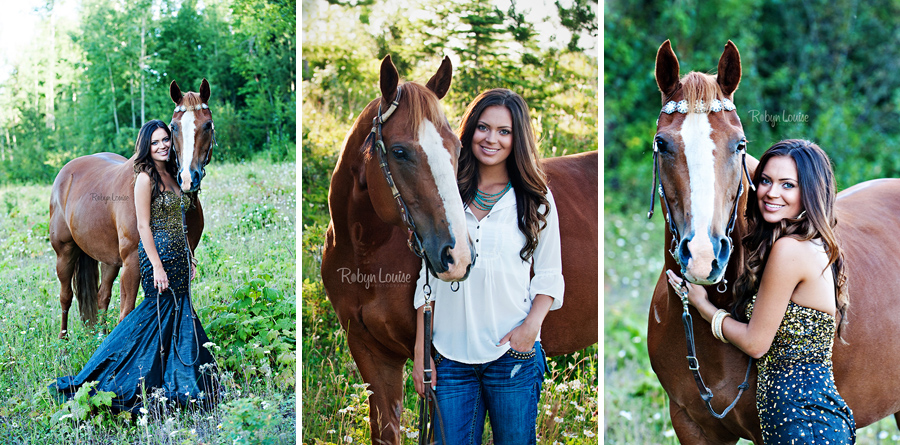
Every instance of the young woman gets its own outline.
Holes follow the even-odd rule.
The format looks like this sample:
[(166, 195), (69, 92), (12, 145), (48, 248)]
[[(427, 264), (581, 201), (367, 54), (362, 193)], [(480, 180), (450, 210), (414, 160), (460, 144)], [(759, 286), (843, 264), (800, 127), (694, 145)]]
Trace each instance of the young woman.
[(144, 300), (111, 332), (78, 375), (59, 378), (50, 387), (62, 398), (71, 398), (84, 383), (97, 381), (97, 391), (111, 391), (115, 393), (112, 405), (113, 410), (134, 412), (153, 401), (143, 399), (144, 395), (158, 394), (157, 400), (166, 400), (185, 405), (193, 403), (203, 406), (214, 402), (218, 393), (213, 376), (216, 369), (214, 358), (203, 345), (209, 341), (191, 304), (189, 283), (195, 273), (184, 230), (183, 212), (190, 204), (190, 197), (181, 193), (175, 179), (177, 172), (170, 131), (163, 121), (153, 120), (143, 125), (136, 141), (134, 163), (134, 197), (137, 226), (140, 237), (139, 254)]
[(757, 185), (756, 201), (747, 205), (748, 233), (742, 241), (749, 254), (735, 288), (736, 302), (730, 313), (712, 305), (703, 287), (684, 282), (671, 271), (667, 271), (670, 283), (678, 293), (687, 293), (690, 302), (711, 325), (714, 336), (725, 342), (730, 342), (758, 361), (757, 405), (765, 444), (800, 443), (821, 443), (844, 444), (855, 442), (855, 424), (850, 410), (835, 387), (831, 360), (834, 337), (844, 323), (848, 302), (841, 250), (833, 231), (836, 221), (832, 211), (835, 198), (835, 182), (829, 158), (816, 144), (804, 140), (786, 140), (773, 145), (760, 159), (753, 181)]
[[(507, 89), (493, 89), (480, 94), (468, 107), (458, 131), (462, 146), (458, 167), (458, 186), (464, 202), (468, 232), (475, 245), (476, 259), (468, 277), (454, 293), (449, 283), (431, 280), (434, 313), (433, 342), (435, 353), (432, 378), (441, 418), (434, 438), (447, 444), (475, 444), (481, 441), (486, 412), (490, 413), (494, 444), (535, 444), (537, 407), (545, 368), (545, 357), (540, 345), (540, 327), (548, 311), (561, 307), (564, 287), (561, 271), (560, 241), (557, 211), (538, 160), (537, 146), (527, 106), (520, 96)], [(422, 316), (425, 299), (422, 289), (427, 271), (423, 267), (417, 287), (415, 305), (418, 310), (418, 328), (414, 364), (414, 380), (420, 396), (424, 391), (422, 379), (424, 365)]]

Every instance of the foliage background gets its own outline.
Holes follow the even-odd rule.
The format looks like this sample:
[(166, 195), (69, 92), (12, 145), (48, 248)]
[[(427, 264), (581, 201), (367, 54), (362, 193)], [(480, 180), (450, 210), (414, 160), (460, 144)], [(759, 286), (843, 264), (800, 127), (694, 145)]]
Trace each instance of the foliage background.
[[(450, 92), (442, 101), (451, 126), (455, 129), (466, 105), (482, 90), (502, 86), (520, 93), (530, 106), (543, 157), (568, 154), (597, 149), (598, 72), (596, 38), (599, 24), (596, 0), (516, 2), (473, 0), (454, 1), (304, 0), (302, 27), (302, 164), (303, 384), (303, 443), (332, 443), (344, 441), (368, 441), (366, 391), (347, 350), (346, 339), (320, 284), (321, 252), (328, 220), (327, 195), (330, 178), (344, 137), (361, 109), (380, 94), (377, 81), (381, 58), (390, 53), (402, 79), (424, 82), (436, 71), (444, 54), (451, 58), (454, 71)], [(545, 384), (540, 435), (565, 443), (596, 443), (598, 411), (597, 394), (597, 345), (575, 355), (556, 359), (551, 384)], [(407, 378), (404, 426), (413, 425), (414, 392)]]
[[(78, 156), (107, 151), (131, 157), (137, 132), (144, 121), (159, 119), (168, 122), (174, 105), (168, 95), (170, 81), (176, 80), (182, 91), (198, 91), (203, 77), (210, 82), (212, 94), (209, 104), (215, 119), (219, 146), (212, 155), (215, 161), (236, 161), (261, 156), (277, 161), (295, 160), (296, 1), (292, 0), (47, 0), (35, 12), (41, 17), (35, 37), (16, 62), (12, 75), (0, 83), (0, 183), (50, 183), (63, 164)], [(62, 2), (76, 2), (75, 15), (60, 13)]]
[[(646, 220), (651, 174), (651, 143), (661, 102), (654, 78), (655, 55), (660, 43), (670, 38), (684, 74), (692, 70), (714, 73), (725, 42), (731, 38), (740, 51), (744, 77), (734, 97), (752, 155), (758, 158), (772, 143), (785, 138), (805, 138), (817, 142), (832, 158), (839, 190), (868, 179), (900, 175), (900, 153), (895, 148), (900, 140), (900, 89), (898, 37), (900, 2), (881, 0), (862, 2), (849, 0), (796, 2), (765, 0), (705, 2), (695, 1), (614, 1), (604, 3), (604, 121), (605, 321), (605, 434), (607, 443), (676, 443), (669, 419), (667, 400), (647, 359), (646, 338), (649, 299), (663, 264), (663, 220), (659, 217), (651, 221)], [(896, 427), (889, 420), (861, 430), (859, 443), (900, 440)], [(808, 116), (808, 122), (772, 122), (764, 116)]]

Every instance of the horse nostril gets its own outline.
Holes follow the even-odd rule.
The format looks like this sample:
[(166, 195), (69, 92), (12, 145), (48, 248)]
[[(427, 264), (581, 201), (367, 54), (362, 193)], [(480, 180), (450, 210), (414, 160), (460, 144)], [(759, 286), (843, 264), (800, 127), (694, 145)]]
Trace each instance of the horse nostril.
[(447, 245), (442, 249), (441, 254), (441, 260), (442, 264), (445, 268), (449, 268), (449, 265), (454, 263), (451, 253), (451, 246)]
[(683, 240), (680, 244), (679, 252), (679, 256), (682, 260), (682, 264), (686, 264), (687, 262), (692, 256), (688, 246), (688, 240)]

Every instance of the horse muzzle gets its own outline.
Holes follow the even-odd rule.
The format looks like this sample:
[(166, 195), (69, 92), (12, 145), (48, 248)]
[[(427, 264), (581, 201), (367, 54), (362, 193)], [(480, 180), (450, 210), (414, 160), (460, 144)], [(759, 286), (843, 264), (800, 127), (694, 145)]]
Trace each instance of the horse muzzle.
[(436, 240), (424, 244), (426, 259), (429, 263), (432, 270), (437, 278), (443, 281), (461, 281), (467, 278), (475, 259), (475, 249), (471, 239), (467, 239), (467, 243), (459, 243), (455, 242), (455, 238), (451, 237), (449, 241), (443, 242)]
[(195, 192), (199, 190), (203, 177), (205, 176), (202, 170), (190, 169), (179, 172), (176, 179), (183, 192)]
[(715, 284), (722, 280), (729, 261), (733, 246), (730, 238), (726, 236), (710, 236), (697, 237), (692, 234), (681, 240), (672, 255), (681, 268), (682, 274), (690, 283), (705, 285)]

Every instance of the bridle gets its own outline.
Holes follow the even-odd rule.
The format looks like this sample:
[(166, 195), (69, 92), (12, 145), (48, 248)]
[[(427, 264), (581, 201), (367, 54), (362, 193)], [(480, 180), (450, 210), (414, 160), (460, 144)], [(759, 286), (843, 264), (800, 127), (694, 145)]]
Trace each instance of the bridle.
[[(214, 124), (212, 124), (210, 142), (204, 159), (200, 166), (201, 172), (200, 181), (206, 176), (205, 168), (211, 160), (211, 155), (213, 148), (218, 146)], [(209, 106), (205, 103), (201, 103), (200, 105), (190, 106), (181, 105), (175, 107), (173, 113), (189, 111), (198, 111), (204, 109), (209, 109)], [(179, 173), (181, 172), (181, 157), (176, 155), (176, 163)], [(172, 126), (172, 122), (170, 122), (170, 129)], [(213, 122), (211, 118), (209, 122)], [(184, 146), (179, 148), (184, 149)], [(173, 140), (173, 147), (175, 145)]]
[[(714, 396), (710, 388), (706, 386), (699, 371), (699, 362), (697, 358), (694, 336), (692, 316), (689, 311), (689, 304), (687, 293), (679, 294), (683, 308), (682, 319), (686, 338), (688, 367), (692, 374), (702, 399), (710, 414), (717, 419), (722, 419), (736, 405), (743, 393), (749, 386), (748, 382), (754, 359), (750, 357), (744, 381), (738, 387), (738, 393), (730, 405), (725, 408), (721, 414), (716, 412), (710, 403)], [(653, 187), (651, 191), (651, 201), (647, 219), (652, 218), (654, 211), (654, 193), (657, 189), (666, 212), (665, 216), (671, 233), (673, 237), (669, 254), (677, 261), (676, 244), (680, 238), (672, 216), (660, 175), (659, 151), (656, 137), (654, 138), (653, 147)], [(743, 183), (744, 174), (752, 191), (756, 191), (746, 164), (746, 137), (739, 142), (739, 152), (741, 156), (742, 172), (738, 177), (739, 188), (727, 227), (727, 236), (730, 240), (737, 218), (738, 205), (744, 190)], [(660, 112), (670, 114), (676, 111), (685, 115), (689, 112), (687, 102), (683, 100), (677, 103), (673, 101), (668, 101)], [(716, 98), (710, 106), (709, 112), (726, 111), (736, 111), (734, 106), (728, 98), (720, 101)], [(694, 105), (694, 112), (707, 112), (706, 107), (702, 100)], [(724, 293), (727, 289), (727, 281), (723, 278), (721, 290), (717, 285), (717, 292)]]
[[(658, 191), (665, 210), (665, 217), (672, 235), (672, 244), (668, 253), (677, 261), (676, 250), (677, 243), (681, 238), (671, 214), (670, 208), (661, 179), (658, 141), (654, 137), (653, 146), (653, 186), (651, 190), (650, 209), (648, 213), (648, 219), (653, 218), (655, 201), (654, 192)], [(735, 226), (740, 198), (744, 191), (743, 178), (740, 174), (737, 179), (739, 186), (734, 202), (727, 227), (727, 236), (731, 241), (731, 234)], [(746, 164), (746, 149), (747, 141), (744, 137), (739, 144), (739, 154), (741, 155), (742, 171), (746, 177), (751, 190), (756, 191)], [(683, 114), (688, 113), (686, 100), (682, 100), (677, 104), (673, 101), (669, 101), (663, 108), (661, 113), (671, 114), (676, 111)], [(724, 111), (734, 111), (735, 107), (728, 98), (720, 102), (717, 98), (710, 106), (711, 112)], [(695, 105), (694, 112), (706, 112), (706, 107), (702, 100)], [(723, 278), (722, 289), (716, 288), (721, 294), (727, 290), (727, 282)]]
[[(373, 148), (378, 158), (380, 168), (396, 203), (402, 220), (408, 231), (407, 245), (414, 254), (423, 259), (426, 266), (424, 290), (425, 302), (423, 311), (424, 339), (423, 353), (424, 363), (423, 381), (425, 397), (420, 399), (419, 410), (419, 444), (424, 445), (434, 434), (434, 423), (429, 421), (436, 414), (438, 422), (441, 422), (441, 414), (436, 402), (436, 396), (432, 387), (431, 352), (432, 341), (431, 336), (432, 315), (431, 300), (432, 290), (429, 281), (429, 275), (434, 273), (431, 266), (412, 217), (392, 177), (387, 160), (386, 148), (382, 136), (382, 126), (396, 110), (402, 95), (402, 86), (398, 86), (396, 95), (386, 111), (382, 112), (381, 103), (379, 103), (378, 111), (373, 121), (372, 128), (363, 145), (374, 144)], [(434, 412), (429, 415), (429, 408), (433, 405)], [(459, 283), (455, 282), (458, 290)]]

